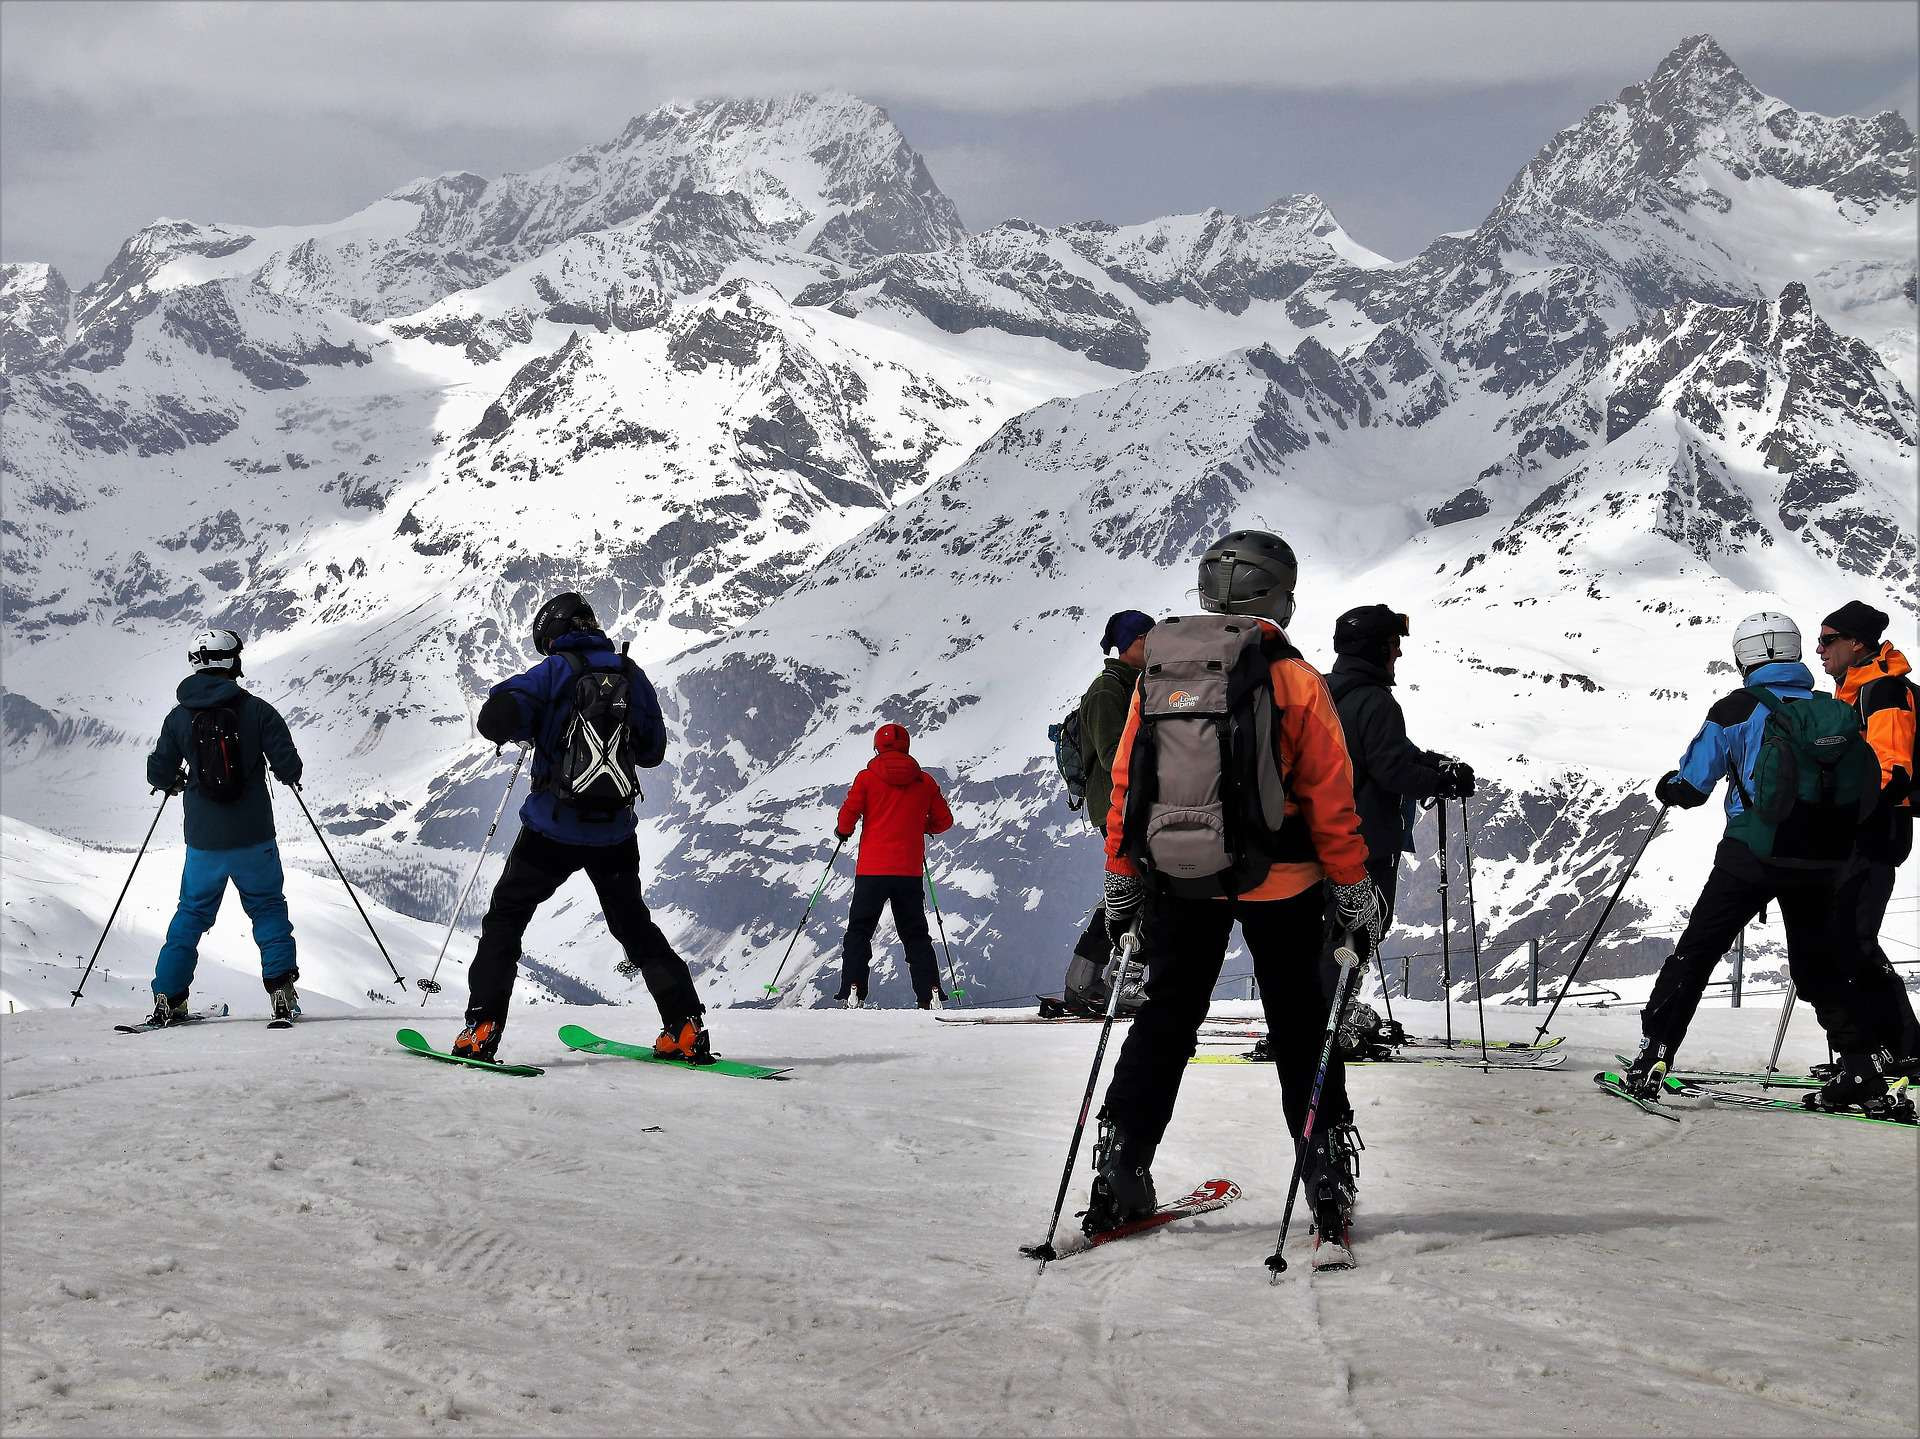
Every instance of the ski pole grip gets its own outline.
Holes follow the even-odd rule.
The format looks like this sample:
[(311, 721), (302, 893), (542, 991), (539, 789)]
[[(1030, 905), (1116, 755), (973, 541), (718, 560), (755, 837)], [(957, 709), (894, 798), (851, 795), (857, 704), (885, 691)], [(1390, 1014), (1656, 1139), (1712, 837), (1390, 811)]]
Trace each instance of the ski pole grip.
[(1348, 970), (1361, 963), (1358, 941), (1352, 929), (1341, 929), (1332, 956), (1341, 969)]

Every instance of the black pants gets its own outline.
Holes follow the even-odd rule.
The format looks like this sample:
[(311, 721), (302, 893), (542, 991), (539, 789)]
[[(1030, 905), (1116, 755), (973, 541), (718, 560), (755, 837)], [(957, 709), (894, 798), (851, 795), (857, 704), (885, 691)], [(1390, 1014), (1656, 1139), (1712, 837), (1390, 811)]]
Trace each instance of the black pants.
[(567, 845), (523, 826), (494, 889), (470, 973), (467, 1019), (504, 1018), (517, 974), (522, 938), (538, 906), (550, 898), (573, 873), (584, 868), (595, 890), (611, 934), (638, 968), (666, 1024), (703, 1013), (687, 966), (652, 919), (639, 883), (637, 841), (631, 837), (619, 844), (604, 846)]
[(1854, 984), (1858, 950), (1853, 913), (1840, 907), (1838, 876), (1831, 872), (1786, 870), (1759, 860), (1740, 842), (1724, 839), (1717, 849), (1713, 867), (1673, 954), (1662, 966), (1642, 1016), (1643, 1035), (1678, 1051), (1716, 965), (1730, 950), (1746, 925), (1770, 902), (1777, 903), (1786, 932), (1789, 969), (1800, 996), (1807, 999), (1838, 1053), (1864, 1053), (1874, 1048)]
[(1920, 1031), (1907, 988), (1879, 943), (1879, 935), (1896, 881), (1895, 865), (1859, 861), (1842, 881), (1837, 902), (1842, 916), (1854, 916), (1858, 966), (1853, 980), (1857, 1010), (1872, 1026), (1873, 1037), (1896, 1057), (1910, 1058), (1920, 1056)]
[[(1237, 920), (1254, 968), (1280, 1081), (1286, 1122), (1297, 1143), (1305, 1120), (1332, 996), (1321, 984), (1324, 887), (1317, 884), (1300, 895), (1280, 901), (1157, 898), (1152, 901), (1143, 936), (1148, 973), (1145, 1002), (1126, 1036), (1104, 1103), (1115, 1124), (1139, 1140), (1157, 1145), (1167, 1127)], [(1315, 1152), (1323, 1153), (1325, 1131), (1350, 1116), (1342, 1061), (1336, 1052), (1329, 1062), (1316, 1129)]]
[(915, 994), (923, 1008), (939, 990), (937, 964), (921, 896), (921, 876), (857, 875), (843, 944), (840, 998), (844, 998), (850, 990), (864, 999), (868, 992), (873, 936), (884, 911), (890, 903), (895, 927), (903, 945)]

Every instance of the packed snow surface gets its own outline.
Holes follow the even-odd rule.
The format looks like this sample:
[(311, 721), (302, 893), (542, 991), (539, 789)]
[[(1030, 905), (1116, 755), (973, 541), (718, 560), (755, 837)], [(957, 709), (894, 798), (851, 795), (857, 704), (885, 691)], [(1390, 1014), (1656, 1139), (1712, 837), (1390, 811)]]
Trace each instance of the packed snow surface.
[[(794, 1068), (785, 1084), (699, 1075), (568, 1053), (553, 1035), (562, 1020), (645, 1040), (646, 1010), (530, 1008), (515, 1012), (503, 1057), (547, 1066), (535, 1080), (474, 1073), (402, 1052), (393, 1011), (333, 1017), (270, 1033), (256, 999), (225, 1021), (133, 1038), (113, 1033), (103, 1012), (32, 1011), (0, 1019), (4, 1215), (2, 1427), (11, 1434), (365, 1433), (1902, 1434), (1916, 1427), (1914, 1134), (1813, 1116), (1687, 1110), (1669, 1124), (1600, 1093), (1588, 1076), (1636, 1033), (1631, 1014), (1568, 1009), (1566, 1069), (1536, 1074), (1375, 1065), (1351, 1077), (1365, 1149), (1355, 1271), (1312, 1277), (1302, 1215), (1278, 1286), (1265, 1271), (1289, 1177), (1275, 1081), (1261, 1066), (1193, 1067), (1156, 1168), (1164, 1194), (1222, 1174), (1246, 1191), (1228, 1210), (1036, 1270), (1016, 1249), (1041, 1237), (1098, 1030), (1090, 1026), (952, 1026), (919, 1012), (740, 1011), (714, 1015), (720, 1050)], [(1693, 1063), (1764, 1061), (1777, 1011), (1705, 1011), (1687, 1053)], [(1825, 1054), (1803, 1011), (1787, 1049), (1798, 1065)], [(1488, 1017), (1497, 1035), (1525, 1035), (1535, 1017), (1510, 1008)], [(1439, 1032), (1431, 1005), (1396, 1007), (1415, 1032)], [(444, 1045), (457, 1020), (436, 1007), (421, 1026)]]

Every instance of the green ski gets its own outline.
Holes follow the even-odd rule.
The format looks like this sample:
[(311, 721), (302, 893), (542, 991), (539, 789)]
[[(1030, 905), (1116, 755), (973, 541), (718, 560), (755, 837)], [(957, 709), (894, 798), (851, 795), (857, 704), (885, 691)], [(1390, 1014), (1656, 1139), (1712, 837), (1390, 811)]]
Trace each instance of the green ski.
[(1680, 1117), (1667, 1111), (1656, 1101), (1643, 1099), (1628, 1089), (1621, 1075), (1612, 1071), (1604, 1071), (1594, 1076), (1594, 1082), (1607, 1092), (1632, 1104), (1646, 1112), (1676, 1123), (1680, 1123)]
[[(1758, 1085), (1762, 1087), (1805, 1089), (1820, 1087), (1822, 1081), (1809, 1075), (1800, 1075), (1778, 1072), (1770, 1075), (1759, 1072), (1744, 1072), (1711, 1070), (1691, 1071), (1671, 1071), (1671, 1077), (1693, 1086), (1710, 1086), (1740, 1084)], [(1623, 1066), (1632, 1063), (1626, 1056), (1616, 1054), (1616, 1058)]]
[[(1705, 1097), (1720, 1105), (1738, 1108), (1787, 1111), (1879, 1125), (1887, 1125), (1909, 1129), (1916, 1128), (1914, 1119), (1875, 1116), (1848, 1110), (1828, 1110), (1808, 1107), (1796, 1100), (1771, 1098), (1735, 1092), (1716, 1087), (1710, 1088), (1692, 1086), (1676, 1076), (1669, 1075), (1662, 1082), (1666, 1092), (1694, 1098)], [(1913, 1112), (1909, 1100), (1908, 1113)]]
[(545, 1072), (542, 1068), (529, 1065), (506, 1064), (460, 1056), (434, 1049), (420, 1032), (410, 1029), (402, 1029), (395, 1035), (401, 1046), (409, 1051), (435, 1060), (468, 1066), (487, 1071), (516, 1076), (538, 1076)]
[(666, 1058), (656, 1055), (650, 1046), (641, 1046), (603, 1038), (577, 1025), (568, 1024), (559, 1029), (558, 1036), (563, 1044), (576, 1051), (619, 1057), (699, 1072), (714, 1073), (757, 1079), (782, 1079), (789, 1071), (717, 1058), (709, 1064), (696, 1064), (687, 1060)]

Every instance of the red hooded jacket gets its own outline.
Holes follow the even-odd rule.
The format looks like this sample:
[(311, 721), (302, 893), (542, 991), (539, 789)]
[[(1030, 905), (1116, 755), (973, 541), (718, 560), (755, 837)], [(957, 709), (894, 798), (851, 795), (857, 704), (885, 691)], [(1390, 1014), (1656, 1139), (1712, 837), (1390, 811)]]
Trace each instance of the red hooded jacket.
[(909, 737), (902, 725), (886, 724), (875, 734), (876, 755), (856, 778), (838, 816), (836, 831), (841, 836), (850, 837), (857, 823), (865, 822), (856, 863), (856, 875), (921, 875), (924, 864), (924, 835), (942, 833), (953, 825), (953, 817), (936, 782), (908, 755)]

